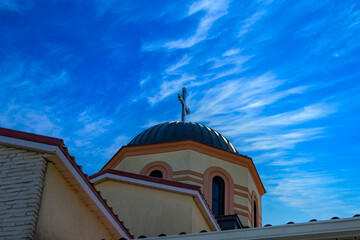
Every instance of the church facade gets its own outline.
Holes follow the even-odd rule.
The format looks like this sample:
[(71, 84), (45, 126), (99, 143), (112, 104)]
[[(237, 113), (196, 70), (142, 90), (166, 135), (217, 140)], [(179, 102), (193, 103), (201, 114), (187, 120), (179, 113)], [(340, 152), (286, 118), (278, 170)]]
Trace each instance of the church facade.
[(355, 239), (360, 236), (360, 215), (347, 219), (334, 219), (327, 221), (314, 221), (307, 223), (276, 226), (262, 226), (262, 204), (261, 199), (265, 190), (252, 159), (237, 152), (236, 148), (222, 135), (215, 130), (201, 124), (186, 122), (167, 122), (152, 127), (142, 132), (119, 150), (99, 172), (89, 177), (83, 172), (60, 139), (7, 129), (0, 128), (0, 239), (124, 239), (143, 238), (166, 239), (328, 239)]

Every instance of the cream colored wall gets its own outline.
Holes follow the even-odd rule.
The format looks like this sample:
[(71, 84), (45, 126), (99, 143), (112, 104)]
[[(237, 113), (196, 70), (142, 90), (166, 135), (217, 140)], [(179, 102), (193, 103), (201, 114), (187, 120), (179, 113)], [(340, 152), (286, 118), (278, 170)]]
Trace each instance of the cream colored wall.
[(178, 171), (188, 169), (188, 163), (191, 150), (183, 150), (179, 151), (166, 153), (151, 154), (138, 156), (134, 156), (126, 157), (119, 165), (115, 167), (115, 169), (139, 174), (142, 169), (148, 164), (155, 161), (162, 161), (167, 163), (171, 166), (173, 171)]
[(197, 206), (192, 196), (185, 195), (132, 184), (107, 180), (96, 185), (96, 187), (107, 201), (109, 205), (113, 207), (114, 212), (124, 221), (125, 225), (136, 238), (142, 235), (147, 237), (156, 236), (160, 234), (173, 235), (181, 232), (192, 233), (196, 233), (202, 230), (210, 231), (210, 228)]
[(43, 192), (41, 199), (40, 211), (34, 239), (42, 240), (46, 240), (50, 239), (55, 240), (84, 239), (94, 240), (107, 239), (114, 239), (102, 224), (88, 208), (84, 204), (84, 203), (73, 189), (63, 177), (53, 164), (49, 162), (47, 168)]
[(205, 220), (198, 206), (194, 203), (192, 205), (192, 216), (191, 220), (192, 224), (192, 232), (194, 233), (198, 233), (203, 230), (210, 231), (212, 231), (211, 230)]
[[(216, 166), (225, 169), (232, 177), (234, 183), (248, 188), (250, 194), (255, 191), (260, 202), (259, 206), (261, 207), (261, 199), (257, 190), (254, 182), (247, 168), (239, 165), (235, 164), (192, 150), (182, 150), (180, 151), (134, 156), (125, 157), (123, 160), (115, 169), (139, 174), (144, 167), (148, 164), (155, 161), (162, 161), (169, 164), (174, 172), (185, 170), (191, 170), (203, 174), (210, 167)], [(234, 203), (240, 204), (246, 206), (251, 210), (251, 199), (236, 195), (234, 197)], [(244, 225), (251, 226), (251, 220), (247, 217), (240, 215), (239, 216)], [(197, 185), (204, 186), (196, 182), (192, 182), (191, 180), (181, 180), (181, 182)], [(181, 175), (179, 176), (174, 176), (174, 180), (181, 177), (191, 175)], [(236, 189), (236, 191), (247, 194), (247, 192)], [(245, 213), (245, 211), (237, 208), (235, 209)], [(199, 177), (193, 176), (193, 178), (200, 179)]]

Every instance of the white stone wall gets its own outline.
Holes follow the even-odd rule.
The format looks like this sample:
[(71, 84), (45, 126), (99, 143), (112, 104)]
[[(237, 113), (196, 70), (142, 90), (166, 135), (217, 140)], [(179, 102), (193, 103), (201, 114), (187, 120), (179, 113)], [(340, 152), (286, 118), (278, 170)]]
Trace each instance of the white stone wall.
[(0, 239), (32, 239), (33, 235), (35, 231), (40, 202), (45, 170), (46, 168), (46, 161), (41, 153), (34, 152), (0, 145)]

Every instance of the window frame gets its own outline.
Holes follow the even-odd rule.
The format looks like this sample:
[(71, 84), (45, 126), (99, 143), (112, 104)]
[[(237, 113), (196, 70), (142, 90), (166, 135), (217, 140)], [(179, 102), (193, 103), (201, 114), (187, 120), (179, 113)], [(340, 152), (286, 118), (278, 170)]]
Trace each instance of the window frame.
[[(224, 209), (224, 215), (234, 214), (234, 183), (232, 178), (230, 174), (225, 170), (219, 167), (213, 167), (207, 168), (204, 174), (204, 194), (206, 201), (210, 204), (208, 205), (212, 204), (212, 181), (215, 176), (219, 176), (220, 177), (224, 180), (225, 184), (225, 188)], [(212, 209), (212, 206), (209, 207)]]
[(150, 173), (156, 170), (161, 171), (163, 175), (163, 177), (162, 179), (172, 180), (173, 172), (171, 167), (168, 163), (160, 161), (156, 161), (152, 162), (143, 167), (140, 173), (140, 174), (148, 176), (150, 175)]

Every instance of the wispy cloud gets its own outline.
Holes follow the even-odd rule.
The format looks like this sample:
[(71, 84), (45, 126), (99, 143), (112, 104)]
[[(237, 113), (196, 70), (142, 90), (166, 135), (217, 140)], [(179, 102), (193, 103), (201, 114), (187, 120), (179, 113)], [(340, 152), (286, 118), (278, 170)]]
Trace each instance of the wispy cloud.
[(63, 127), (60, 127), (59, 118), (56, 114), (57, 110), (55, 109), (54, 105), (50, 103), (54, 93), (70, 82), (71, 78), (67, 70), (63, 69), (58, 69), (54, 71), (49, 70), (41, 60), (34, 60), (28, 59), (23, 56), (14, 54), (8, 54), (0, 64), (0, 82), (2, 87), (0, 89), (0, 99), (3, 103), (0, 108), (2, 113), (0, 117), (0, 124), (4, 127), (13, 128), (51, 136), (59, 137)]
[[(231, 113), (229, 116), (233, 116), (234, 113), (243, 114), (257, 108), (264, 107), (290, 95), (299, 94), (303, 93), (306, 89), (305, 86), (276, 91), (285, 81), (277, 79), (275, 75), (271, 73), (267, 73), (257, 77), (249, 78), (243, 78), (235, 80), (227, 81), (213, 87), (206, 91), (202, 99), (192, 103), (197, 109), (193, 116), (195, 121), (207, 121), (217, 115), (220, 115), (215, 119), (220, 120), (216, 125), (220, 125), (223, 123), (228, 122), (228, 120), (221, 121), (223, 117), (222, 114)], [(271, 117), (280, 119), (281, 115), (277, 116)], [(238, 121), (235, 117), (236, 123), (238, 123)], [(257, 121), (262, 121), (258, 119)]]
[(228, 50), (221, 55), (224, 57), (226, 57), (234, 55), (238, 55), (241, 51), (241, 49), (237, 48), (233, 48)]
[(103, 154), (105, 158), (110, 159), (121, 147), (122, 146), (126, 145), (130, 140), (131, 139), (127, 136), (118, 136), (114, 139), (113, 144), (112, 144), (108, 147), (103, 150), (102, 149), (102, 154)]
[(318, 218), (326, 218), (328, 219), (333, 216), (343, 215), (345, 210), (349, 208), (348, 204), (342, 200), (345, 194), (344, 189), (335, 187), (339, 183), (345, 181), (336, 177), (325, 172), (305, 171), (297, 169), (294, 169), (288, 172), (282, 172), (273, 179), (269, 181), (269, 197), (274, 198), (274, 200), (291, 207), (294, 207), (300, 210)]
[(298, 165), (314, 161), (314, 159), (312, 158), (293, 158), (291, 159), (277, 159), (274, 161), (270, 163), (270, 165), (275, 166), (279, 166), (286, 167), (291, 166)]
[(286, 151), (282, 150), (277, 150), (275, 151), (267, 151), (261, 154), (254, 157), (255, 160), (257, 160), (261, 161), (261, 159), (267, 159), (272, 158), (270, 159), (277, 157), (281, 157), (285, 155), (286, 155)]
[(28, 1), (10, 0), (3, 0), (1, 1), (0, 2), (0, 11), (2, 10), (17, 11), (17, 12), (28, 8), (31, 2), (30, 0)]
[(175, 93), (184, 86), (191, 87), (199, 87), (224, 78), (235, 76), (246, 69), (242, 66), (252, 57), (248, 56), (239, 55), (241, 49), (229, 49), (222, 54), (224, 55), (217, 57), (213, 57), (206, 60), (207, 65), (206, 68), (208, 73), (199, 77), (196, 75), (197, 71), (197, 68), (203, 67), (204, 62), (203, 62), (197, 58), (190, 64), (193, 58), (188, 55), (184, 55), (181, 59), (163, 70), (162, 74), (163, 81), (161, 82), (159, 94), (148, 98), (149, 101), (152, 105)]
[[(225, 66), (232, 65), (238, 67), (243, 66), (241, 65), (250, 59), (250, 57), (248, 56), (244, 56), (235, 54), (235, 50), (231, 49), (230, 49), (223, 54), (224, 57), (218, 58), (212, 58), (208, 60), (208, 62), (212, 62), (213, 64), (211, 68), (214, 69), (216, 69)], [(233, 51), (230, 55), (229, 51)]]
[(71, 79), (69, 74), (66, 69), (51, 71), (45, 65), (44, 61), (34, 60), (26, 60), (22, 59), (22, 56), (16, 55), (10, 55), (5, 57), (6, 61), (5, 61), (0, 64), (0, 81), (7, 87), (12, 91), (19, 91), (19, 89), (26, 89), (26, 91), (22, 91), (22, 96), (27, 95), (33, 96), (46, 94), (50, 91), (59, 87), (67, 84)]
[(227, 10), (229, 6), (229, 1), (227, 0), (220, 1), (212, 0), (200, 0), (193, 3), (190, 7), (187, 16), (188, 17), (198, 12), (204, 11), (205, 15), (201, 19), (193, 35), (189, 37), (179, 39), (165, 42), (164, 43), (146, 44), (143, 46), (143, 50), (154, 50), (159, 48), (174, 49), (181, 49), (193, 47), (195, 45), (204, 40), (208, 38), (208, 33), (211, 29), (214, 23), (220, 18), (227, 14)]
[(44, 109), (36, 108), (35, 106), (29, 107), (22, 105), (8, 103), (6, 109), (2, 108), (2, 113), (0, 116), (0, 125), (3, 127), (16, 129), (24, 131), (56, 137), (60, 137), (60, 135), (62, 128), (55, 117), (51, 113), (51, 111)]
[(187, 56), (189, 55), (184, 55), (180, 60), (166, 69), (165, 72), (170, 75), (175, 74), (180, 74), (183, 72), (180, 69), (184, 66), (188, 65), (190, 63), (191, 57)]
[(148, 75), (142, 77), (139, 83), (141, 87), (148, 83), (151, 79), (151, 77), (148, 73)]
[[(76, 123), (74, 124), (78, 130), (70, 134), (72, 139), (74, 152), (78, 152), (83, 156), (93, 158), (97, 158), (103, 164), (103, 160), (109, 158), (113, 154), (124, 144), (125, 144), (128, 138), (126, 136), (122, 135), (115, 137), (110, 135), (108, 130), (116, 131), (116, 127), (112, 124), (113, 120), (95, 111), (94, 108), (89, 108), (79, 114)], [(95, 167), (99, 169), (101, 164), (96, 166), (90, 162), (87, 162), (87, 166), (93, 168)], [(114, 138), (113, 142), (110, 138)]]
[(151, 104), (154, 104), (163, 99), (177, 92), (185, 85), (190, 86), (192, 85), (192, 81), (196, 79), (196, 76), (190, 76), (186, 74), (182, 74), (179, 78), (175, 79), (176, 80), (163, 81), (160, 87), (160, 93), (153, 97), (149, 97), (148, 99)]
[(254, 25), (266, 14), (266, 12), (265, 10), (261, 10), (255, 13), (251, 16), (245, 20), (244, 21), (238, 34), (238, 37), (240, 37), (249, 32)]
[[(338, 57), (347, 53), (351, 50), (360, 46), (360, 37), (356, 34), (360, 29), (360, 11), (356, 5), (356, 4), (340, 4), (337, 10), (337, 14), (329, 15), (311, 21), (306, 25), (295, 33), (294, 36), (298, 38), (311, 38), (312, 40), (306, 50), (313, 54), (322, 54), (323, 51), (332, 52), (334, 57)], [(312, 3), (312, 10), (323, 6), (327, 2), (312, 1), (304, 3), (298, 3), (295, 9), (302, 8), (304, 4)]]
[(336, 112), (336, 108), (334, 105), (330, 105), (325, 103), (314, 103), (316, 104), (309, 105), (297, 110), (282, 113), (270, 116), (260, 117), (257, 119), (253, 119), (253, 121), (243, 125), (243, 129), (238, 131), (238, 133), (243, 132), (253, 131), (260, 130), (264, 130), (265, 128), (279, 126), (289, 126), (303, 123), (308, 121), (325, 117), (332, 113)]
[(76, 133), (76, 134), (85, 138), (91, 138), (99, 136), (99, 135), (104, 133), (109, 130), (108, 129), (107, 127), (112, 123), (112, 120), (108, 119), (101, 118), (99, 119), (90, 112), (92, 111), (86, 110), (79, 115), (78, 122), (83, 126)]
[[(206, 123), (218, 130), (223, 134), (234, 139), (234, 143), (241, 152), (260, 151), (269, 151), (273, 150), (278, 156), (282, 155), (286, 155), (286, 150), (295, 148), (297, 144), (323, 137), (324, 131), (324, 127), (298, 128), (303, 124), (314, 120), (323, 118), (337, 111), (337, 105), (323, 102), (315, 103), (303, 106), (296, 109), (281, 109), (280, 112), (273, 111), (272, 114), (264, 114), (263, 111), (270, 108), (272, 104), (276, 104), (281, 105), (280, 100), (297, 95), (304, 94), (308, 90), (308, 86), (289, 87), (285, 80), (277, 79), (275, 75), (271, 73), (267, 73), (257, 77), (243, 78), (224, 82), (218, 85), (212, 86), (209, 90), (205, 91), (202, 98), (189, 99), (189, 105), (195, 109), (193, 113), (190, 117), (191, 121)], [(283, 163), (279, 161), (277, 162), (269, 161), (279, 166)], [(301, 163), (298, 157), (297, 164)], [(259, 161), (267, 161), (260, 158)]]
[(242, 140), (246, 143), (246, 147), (242, 147), (241, 150), (246, 151), (262, 150), (283, 149), (293, 149), (296, 143), (312, 140), (321, 137), (321, 133), (323, 132), (323, 128), (313, 128), (311, 129), (301, 129), (291, 130), (290, 132), (278, 135), (273, 135), (258, 137), (251, 138)]

